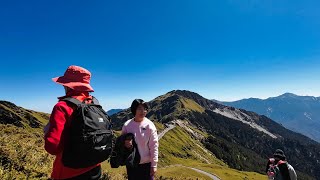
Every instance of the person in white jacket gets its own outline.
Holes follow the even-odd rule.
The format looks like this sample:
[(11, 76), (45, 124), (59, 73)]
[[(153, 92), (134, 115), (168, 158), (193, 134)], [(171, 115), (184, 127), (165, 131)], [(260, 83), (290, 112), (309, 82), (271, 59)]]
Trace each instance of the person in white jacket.
[[(155, 174), (157, 170), (158, 154), (158, 139), (157, 130), (153, 122), (146, 117), (148, 106), (142, 99), (135, 99), (132, 103), (131, 107), (131, 111), (134, 116), (134, 118), (127, 120), (123, 126), (122, 130), (122, 134), (130, 133), (134, 134), (134, 138), (137, 145), (140, 156), (141, 157), (139, 165), (135, 167), (126, 166), (128, 177), (129, 180), (148, 180), (153, 179)], [(125, 140), (125, 148), (131, 148), (133, 145), (131, 140)]]

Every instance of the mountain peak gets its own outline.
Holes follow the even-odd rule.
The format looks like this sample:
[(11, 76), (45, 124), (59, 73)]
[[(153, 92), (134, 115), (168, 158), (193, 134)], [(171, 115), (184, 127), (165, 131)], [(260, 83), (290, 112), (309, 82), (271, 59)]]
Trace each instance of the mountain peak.
[(202, 98), (205, 98), (200, 95), (194, 92), (193, 92), (186, 90), (173, 90), (167, 93), (179, 95), (185, 97), (189, 97), (187, 98), (191, 97)]
[(269, 99), (289, 99), (293, 100), (306, 101), (316, 101), (320, 100), (316, 97), (312, 96), (305, 95), (307, 96), (298, 95), (291, 93), (285, 93), (281, 95), (276, 97), (272, 97)]
[(184, 98), (191, 99), (197, 103), (201, 106), (207, 109), (215, 109), (217, 107), (221, 107), (224, 105), (218, 104), (218, 103), (205, 98), (197, 93), (191, 91), (185, 90), (173, 90), (166, 94), (172, 94), (184, 97)]
[(287, 92), (279, 96), (277, 97), (279, 98), (294, 98), (298, 97), (298, 95), (291, 93)]

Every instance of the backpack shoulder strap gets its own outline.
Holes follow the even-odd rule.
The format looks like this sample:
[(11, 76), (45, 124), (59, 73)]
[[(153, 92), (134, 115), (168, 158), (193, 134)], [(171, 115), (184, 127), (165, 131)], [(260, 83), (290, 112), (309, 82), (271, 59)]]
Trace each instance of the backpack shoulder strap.
[(78, 105), (82, 104), (82, 102), (75, 98), (69, 97), (67, 97), (61, 100), (68, 102), (69, 102), (78, 106)]
[(96, 99), (93, 95), (92, 98), (92, 103), (96, 105), (100, 105), (99, 101), (97, 99), (97, 97)]
[(278, 165), (283, 164), (287, 164), (287, 161), (281, 160), (276, 164)]
[(93, 95), (92, 98), (92, 104), (94, 104), (96, 106), (100, 107), (104, 114), (110, 119), (109, 114), (108, 116), (107, 112), (105, 112), (102, 108), (102, 107), (97, 99), (97, 97), (96, 99)]

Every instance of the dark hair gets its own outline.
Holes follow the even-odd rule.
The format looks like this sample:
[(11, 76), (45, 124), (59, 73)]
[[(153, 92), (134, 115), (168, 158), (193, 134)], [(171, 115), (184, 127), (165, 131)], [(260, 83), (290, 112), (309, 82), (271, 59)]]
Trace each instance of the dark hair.
[(284, 153), (281, 149), (277, 149), (274, 154), (274, 158), (279, 158), (281, 160), (286, 160), (286, 157)]
[(136, 112), (137, 109), (139, 105), (143, 105), (145, 109), (149, 109), (148, 105), (145, 103), (147, 102), (145, 102), (141, 99), (136, 99), (132, 102), (131, 107), (131, 111), (134, 116), (135, 116)]

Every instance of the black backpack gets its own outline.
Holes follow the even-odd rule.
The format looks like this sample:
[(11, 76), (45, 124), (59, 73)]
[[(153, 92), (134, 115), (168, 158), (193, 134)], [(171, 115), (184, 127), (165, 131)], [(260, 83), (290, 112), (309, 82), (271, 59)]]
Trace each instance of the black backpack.
[(66, 140), (64, 149), (62, 157), (62, 161), (64, 166), (72, 168), (83, 168), (95, 165), (96, 164), (102, 162), (110, 157), (113, 148), (114, 140), (114, 135), (112, 129), (111, 119), (107, 114), (102, 108), (97, 99), (93, 97), (92, 103), (86, 103), (87, 99), (82, 102), (74, 98), (69, 97), (62, 100), (73, 104), (77, 106), (73, 113), (71, 122), (70, 127), (66, 129)]

